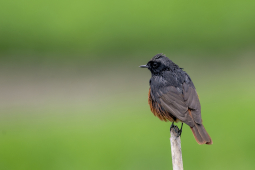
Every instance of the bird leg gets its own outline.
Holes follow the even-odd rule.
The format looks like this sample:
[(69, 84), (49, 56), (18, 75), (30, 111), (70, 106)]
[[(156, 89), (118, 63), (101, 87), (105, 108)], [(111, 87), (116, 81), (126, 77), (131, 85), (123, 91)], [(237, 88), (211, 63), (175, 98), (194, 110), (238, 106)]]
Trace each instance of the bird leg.
[(182, 132), (183, 124), (182, 122), (181, 128), (178, 132), (179, 136), (181, 136)]
[(175, 128), (174, 129), (178, 135), (179, 136), (181, 136), (182, 132), (183, 124), (182, 122), (181, 129), (178, 128), (178, 126), (175, 126), (173, 121), (170, 127), (170, 131), (171, 133), (171, 128)]
[(170, 132), (172, 127), (173, 129), (174, 127), (174, 121), (173, 121), (170, 127)]

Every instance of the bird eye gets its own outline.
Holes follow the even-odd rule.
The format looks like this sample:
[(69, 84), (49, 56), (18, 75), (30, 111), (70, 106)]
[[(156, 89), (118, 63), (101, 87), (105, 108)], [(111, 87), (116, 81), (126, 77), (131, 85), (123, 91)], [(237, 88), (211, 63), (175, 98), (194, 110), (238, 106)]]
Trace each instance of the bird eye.
[(153, 66), (155, 68), (159, 65), (157, 63), (153, 63), (152, 67)]

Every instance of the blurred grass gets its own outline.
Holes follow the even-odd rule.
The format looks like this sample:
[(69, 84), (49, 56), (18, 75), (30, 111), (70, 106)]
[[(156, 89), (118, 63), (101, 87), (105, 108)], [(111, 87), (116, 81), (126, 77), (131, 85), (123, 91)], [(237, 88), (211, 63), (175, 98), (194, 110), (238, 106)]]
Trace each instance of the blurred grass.
[(255, 84), (254, 74), (255, 16), (255, 2), (250, 0), (244, 1), (179, 1), (118, 1), (78, 0), (72, 1), (40, 0), (0, 1), (0, 152), (0, 170), (26, 169), (90, 169), (171, 169), (171, 160), (169, 140), (169, 131), (170, 123), (161, 122), (151, 114), (147, 102), (148, 84), (150, 73), (146, 70), (139, 70), (138, 65), (145, 64), (154, 55), (162, 52), (187, 71), (195, 84), (201, 100), (204, 125), (214, 141), (213, 146), (199, 146), (195, 141), (189, 128), (185, 125), (182, 140), (184, 169), (254, 169), (254, 153), (252, 149), (255, 139), (253, 131)]
[[(255, 26), (254, 13), (255, 2), (251, 0), (245, 1), (229, 1), (225, 0), (221, 1), (205, 2), (200, 0), (192, 1), (149, 1), (145, 2), (140, 0), (123, 2), (114, 0), (106, 1), (93, 1), (89, 0), (83, 1), (78, 0), (72, 1), (39, 1), (26, 0), (22, 1), (15, 0), (13, 1), (2, 1), (0, 7), (0, 21), (1, 25), (0, 32), (0, 48), (1, 58), (19, 57), (26, 58), (40, 57), (40, 53), (46, 54), (42, 58), (57, 58), (61, 60), (77, 58), (81, 58), (85, 60), (97, 60), (107, 57), (108, 59), (117, 58), (122, 58), (127, 55), (133, 57), (138, 54), (148, 54), (161, 52), (178, 54), (179, 53), (199, 55), (197, 54), (216, 54), (227, 53), (234, 51), (253, 49), (255, 42)], [(88, 57), (83, 57), (85, 53)]]
[[(58, 103), (57, 99), (44, 104), (27, 106), (19, 105), (1, 107), (0, 122), (0, 169), (94, 169), (171, 169), (171, 156), (169, 140), (169, 130), (170, 124), (159, 121), (149, 110), (147, 103), (147, 96), (149, 72), (138, 68), (130, 72), (125, 67), (121, 69), (114, 69), (118, 74), (111, 74), (103, 68), (95, 75), (91, 77), (80, 75), (81, 80), (87, 77), (86, 81), (92, 82), (95, 88), (86, 89), (91, 92), (84, 97), (91, 100), (75, 100), (68, 103)], [(255, 81), (253, 77), (254, 69), (254, 58), (244, 58), (232, 61), (219, 62), (214, 60), (185, 62), (181, 64), (193, 79), (200, 97), (202, 108), (202, 115), (205, 127), (210, 134), (214, 142), (212, 146), (201, 146), (197, 144), (189, 128), (185, 124), (182, 138), (182, 144), (184, 168), (193, 169), (254, 169), (254, 153), (252, 149), (255, 138), (252, 131), (255, 110), (253, 106), (255, 90)], [(101, 78), (108, 75), (112, 75), (110, 83)], [(98, 84), (92, 81), (99, 80)], [(79, 86), (71, 86), (72, 89)]]

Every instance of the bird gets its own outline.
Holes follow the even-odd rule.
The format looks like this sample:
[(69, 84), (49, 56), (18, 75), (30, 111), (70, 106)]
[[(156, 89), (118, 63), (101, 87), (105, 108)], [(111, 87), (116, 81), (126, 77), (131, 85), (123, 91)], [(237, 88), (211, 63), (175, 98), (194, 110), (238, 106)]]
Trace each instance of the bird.
[(168, 121), (172, 122), (170, 129), (170, 131), (175, 122), (182, 122), (181, 130), (180, 128), (179, 133), (181, 135), (183, 123), (187, 124), (190, 128), (198, 144), (202, 145), (203, 144), (211, 145), (213, 142), (202, 123), (201, 112), (201, 107), (198, 94), (197, 95), (196, 89), (189, 75), (185, 71), (163, 54), (156, 54), (146, 65), (142, 65), (138, 67), (149, 69), (151, 73), (151, 77), (149, 81), (150, 86), (148, 96), (148, 101), (150, 108), (151, 112), (162, 121)]

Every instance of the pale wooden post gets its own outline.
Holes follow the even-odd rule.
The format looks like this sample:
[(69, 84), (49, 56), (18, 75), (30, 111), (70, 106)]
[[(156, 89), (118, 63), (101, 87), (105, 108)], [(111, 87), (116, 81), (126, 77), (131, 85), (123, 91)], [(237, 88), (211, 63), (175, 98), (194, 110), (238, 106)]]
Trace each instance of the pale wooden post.
[(178, 133), (179, 129), (177, 126), (173, 126), (170, 130), (171, 137), (170, 138), (171, 149), (172, 159), (173, 170), (183, 170), (182, 152), (181, 149), (181, 142), (180, 137)]

